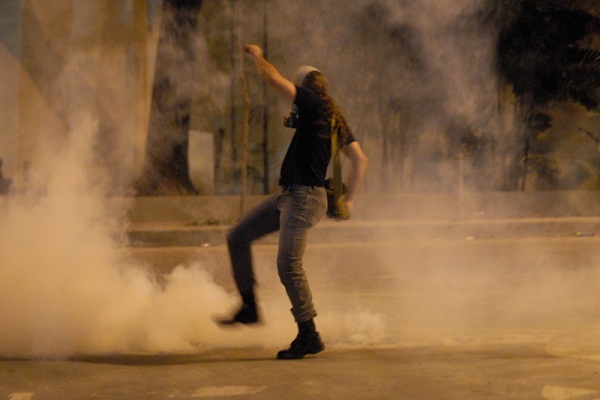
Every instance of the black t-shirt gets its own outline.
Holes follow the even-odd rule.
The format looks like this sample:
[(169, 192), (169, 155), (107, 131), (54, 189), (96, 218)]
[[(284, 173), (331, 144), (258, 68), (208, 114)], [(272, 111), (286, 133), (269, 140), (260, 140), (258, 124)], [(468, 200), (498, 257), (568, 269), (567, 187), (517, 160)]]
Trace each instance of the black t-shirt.
[[(309, 186), (324, 186), (325, 177), (331, 156), (330, 115), (325, 115), (322, 111), (322, 101), (317, 94), (305, 88), (296, 86), (297, 93), (294, 101), (299, 111), (298, 125), (288, 149), (282, 165), (279, 184), (282, 186), (294, 184)], [(350, 144), (356, 140), (350, 132), (343, 145)]]

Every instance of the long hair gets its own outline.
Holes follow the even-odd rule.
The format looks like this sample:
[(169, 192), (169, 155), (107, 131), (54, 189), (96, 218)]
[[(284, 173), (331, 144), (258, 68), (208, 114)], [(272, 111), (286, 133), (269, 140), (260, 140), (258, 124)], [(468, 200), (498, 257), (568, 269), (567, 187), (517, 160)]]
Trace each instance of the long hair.
[(322, 125), (330, 125), (331, 118), (335, 118), (339, 137), (340, 143), (344, 143), (348, 135), (349, 130), (344, 116), (332, 97), (328, 93), (328, 89), (329, 85), (327, 80), (321, 72), (314, 70), (307, 74), (302, 82), (302, 86), (316, 93), (321, 99), (321, 103), (323, 106), (318, 112), (315, 124)]

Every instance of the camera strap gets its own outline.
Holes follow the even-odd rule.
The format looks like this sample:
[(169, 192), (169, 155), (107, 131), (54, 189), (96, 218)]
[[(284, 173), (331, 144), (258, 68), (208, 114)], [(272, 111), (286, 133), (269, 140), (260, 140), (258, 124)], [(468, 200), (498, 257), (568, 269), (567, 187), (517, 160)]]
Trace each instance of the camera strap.
[(331, 118), (331, 154), (332, 160), (333, 182), (333, 186), (334, 200), (337, 204), (337, 202), (341, 197), (343, 193), (342, 173), (341, 166), (340, 150), (338, 132), (338, 127), (335, 118)]

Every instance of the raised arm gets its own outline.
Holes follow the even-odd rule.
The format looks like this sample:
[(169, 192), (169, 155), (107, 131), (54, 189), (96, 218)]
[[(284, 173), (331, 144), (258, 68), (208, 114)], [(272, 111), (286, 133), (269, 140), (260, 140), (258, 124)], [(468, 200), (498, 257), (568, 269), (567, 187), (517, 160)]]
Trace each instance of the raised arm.
[(296, 94), (296, 88), (294, 84), (283, 76), (277, 69), (277, 68), (270, 63), (264, 58), (262, 49), (258, 45), (249, 44), (245, 46), (245, 50), (252, 58), (260, 75), (262, 80), (268, 84), (290, 101), (294, 101)]
[(352, 170), (350, 177), (348, 192), (342, 197), (343, 204), (344, 203), (351, 215), (353, 207), (353, 199), (361, 187), (365, 176), (368, 163), (368, 159), (362, 149), (359, 143), (355, 141), (345, 146), (340, 150), (351, 160)]

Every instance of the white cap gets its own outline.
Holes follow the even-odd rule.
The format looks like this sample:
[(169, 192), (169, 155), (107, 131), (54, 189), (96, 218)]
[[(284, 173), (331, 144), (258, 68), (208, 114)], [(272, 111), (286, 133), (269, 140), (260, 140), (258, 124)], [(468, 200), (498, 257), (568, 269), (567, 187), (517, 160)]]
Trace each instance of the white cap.
[(315, 71), (320, 72), (318, 69), (312, 66), (302, 66), (298, 68), (294, 74), (293, 83), (297, 86), (301, 86), (305, 78), (310, 72)]

